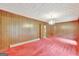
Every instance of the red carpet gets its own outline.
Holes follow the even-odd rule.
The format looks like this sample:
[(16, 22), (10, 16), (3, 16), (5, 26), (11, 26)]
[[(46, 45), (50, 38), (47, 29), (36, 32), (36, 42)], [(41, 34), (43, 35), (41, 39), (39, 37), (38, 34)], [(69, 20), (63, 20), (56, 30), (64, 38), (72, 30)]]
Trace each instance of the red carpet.
[[(40, 40), (35, 42), (29, 43), (19, 46), (12, 48), (10, 48), (5, 52), (8, 53), (9, 56), (76, 56), (78, 52), (76, 50), (76, 45), (63, 42), (63, 41), (59, 40), (57, 40), (61, 38), (55, 37), (51, 37), (53, 38), (40, 39)], [(64, 38), (62, 39), (63, 40), (64, 40)]]

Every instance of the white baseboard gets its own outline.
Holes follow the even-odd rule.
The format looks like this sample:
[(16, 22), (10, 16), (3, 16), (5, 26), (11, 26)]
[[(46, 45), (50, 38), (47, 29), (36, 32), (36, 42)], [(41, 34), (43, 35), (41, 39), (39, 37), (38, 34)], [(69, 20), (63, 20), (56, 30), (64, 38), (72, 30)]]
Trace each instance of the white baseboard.
[(40, 38), (39, 38), (32, 40), (19, 43), (11, 45), (10, 44), (10, 48), (22, 45), (28, 43), (40, 40)]

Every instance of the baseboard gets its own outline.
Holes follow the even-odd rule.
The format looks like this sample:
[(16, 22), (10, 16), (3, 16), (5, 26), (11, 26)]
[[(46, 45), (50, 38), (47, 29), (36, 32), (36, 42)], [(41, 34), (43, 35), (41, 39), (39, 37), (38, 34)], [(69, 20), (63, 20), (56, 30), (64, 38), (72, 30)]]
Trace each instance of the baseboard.
[(10, 48), (22, 45), (28, 43), (40, 40), (40, 38), (39, 38), (32, 40), (19, 43), (11, 45), (10, 44)]

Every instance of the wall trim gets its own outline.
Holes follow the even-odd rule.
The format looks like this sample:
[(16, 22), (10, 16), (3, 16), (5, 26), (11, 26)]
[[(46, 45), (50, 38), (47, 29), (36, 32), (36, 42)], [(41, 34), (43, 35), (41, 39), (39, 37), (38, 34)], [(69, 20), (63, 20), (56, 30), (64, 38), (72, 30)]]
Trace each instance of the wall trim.
[(11, 45), (10, 44), (10, 48), (18, 46), (25, 44), (32, 42), (34, 42), (40, 40), (40, 38), (39, 38), (32, 40), (19, 43)]

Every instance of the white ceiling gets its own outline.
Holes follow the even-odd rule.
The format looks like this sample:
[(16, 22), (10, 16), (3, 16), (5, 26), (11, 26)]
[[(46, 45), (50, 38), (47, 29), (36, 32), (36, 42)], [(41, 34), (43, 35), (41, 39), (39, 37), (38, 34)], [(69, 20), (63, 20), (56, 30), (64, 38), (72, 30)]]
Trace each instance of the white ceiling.
[(0, 9), (6, 10), (11, 12), (25, 16), (31, 17), (42, 21), (48, 22), (51, 18), (51, 15), (55, 20), (57, 22), (62, 22), (76, 20), (77, 17), (78, 19), (79, 15), (79, 4), (77, 3), (68, 3), (70, 4), (66, 3), (15, 3), (17, 4), (13, 3), (0, 3)]

